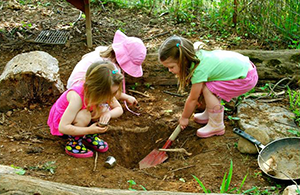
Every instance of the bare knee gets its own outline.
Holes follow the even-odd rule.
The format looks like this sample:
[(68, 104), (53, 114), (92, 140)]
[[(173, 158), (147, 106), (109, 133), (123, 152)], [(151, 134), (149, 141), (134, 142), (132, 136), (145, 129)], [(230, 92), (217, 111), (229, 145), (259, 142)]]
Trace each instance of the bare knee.
[(88, 126), (91, 120), (91, 113), (85, 109), (84, 110), (80, 110), (77, 114), (73, 123), (75, 126), (79, 126), (84, 127)]

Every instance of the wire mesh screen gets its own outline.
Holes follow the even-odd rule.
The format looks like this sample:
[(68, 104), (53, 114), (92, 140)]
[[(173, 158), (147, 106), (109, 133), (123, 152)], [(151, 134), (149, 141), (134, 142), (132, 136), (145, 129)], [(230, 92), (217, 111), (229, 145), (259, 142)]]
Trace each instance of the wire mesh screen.
[(69, 34), (67, 31), (60, 31), (50, 30), (46, 30), (44, 31), (43, 31), (38, 35), (34, 41), (34, 42), (38, 43), (53, 44), (65, 44), (68, 38)]

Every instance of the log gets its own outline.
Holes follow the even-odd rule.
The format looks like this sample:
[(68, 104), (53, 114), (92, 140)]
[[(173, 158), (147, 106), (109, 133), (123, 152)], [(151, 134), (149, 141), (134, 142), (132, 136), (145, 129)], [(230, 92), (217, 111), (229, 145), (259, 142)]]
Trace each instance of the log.
[(4, 112), (12, 109), (28, 107), (34, 104), (50, 104), (54, 103), (58, 96), (64, 91), (64, 87), (61, 81), (59, 76), (59, 72), (58, 61), (53, 57), (47, 53), (42, 51), (34, 51), (27, 53), (19, 54), (9, 61), (6, 65), (3, 72), (0, 77), (0, 111)]
[(258, 75), (260, 80), (279, 80), (286, 77), (291, 77), (295, 76), (296, 80), (299, 81), (300, 79), (300, 49), (294, 50), (277, 50), (273, 51), (255, 50), (234, 50), (237, 52), (249, 57), (252, 62), (257, 66)]
[[(55, 195), (60, 194), (69, 195), (82, 194), (97, 195), (101, 194), (112, 195), (118, 194), (119, 195), (175, 195), (192, 195), (195, 193), (179, 192), (157, 191), (133, 191), (117, 189), (105, 189), (93, 187), (83, 187), (61, 183), (47, 181), (40, 179), (28, 176), (23, 176), (15, 174), (16, 170), (11, 167), (3, 165), (0, 165), (0, 181), (1, 185), (0, 190), (0, 194), (40, 194)], [(204, 195), (204, 193), (196, 193), (200, 195)], [(212, 195), (216, 195), (214, 192)]]

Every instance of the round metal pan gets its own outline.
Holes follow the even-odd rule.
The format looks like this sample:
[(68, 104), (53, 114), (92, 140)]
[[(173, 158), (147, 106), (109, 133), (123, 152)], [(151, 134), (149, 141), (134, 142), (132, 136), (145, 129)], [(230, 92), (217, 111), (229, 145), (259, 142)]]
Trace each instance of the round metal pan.
[(273, 141), (269, 143), (265, 146), (258, 141), (250, 135), (241, 130), (237, 128), (234, 128), (233, 131), (237, 134), (251, 142), (256, 145), (261, 149), (258, 156), (258, 164), (261, 170), (267, 175), (272, 178), (282, 180), (296, 180), (300, 179), (300, 137), (291, 137), (278, 139)]

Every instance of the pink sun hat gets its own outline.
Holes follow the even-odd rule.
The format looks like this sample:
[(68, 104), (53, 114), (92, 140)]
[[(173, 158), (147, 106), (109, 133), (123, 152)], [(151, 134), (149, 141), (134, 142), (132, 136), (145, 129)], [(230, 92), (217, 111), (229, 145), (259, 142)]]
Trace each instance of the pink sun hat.
[(115, 53), (117, 62), (122, 69), (124, 71), (131, 76), (136, 77), (140, 77), (143, 75), (142, 64), (145, 59), (147, 51), (145, 46), (141, 39), (134, 37), (128, 37), (123, 33), (119, 30), (117, 30), (114, 36), (112, 47)]

